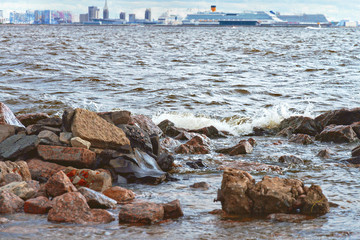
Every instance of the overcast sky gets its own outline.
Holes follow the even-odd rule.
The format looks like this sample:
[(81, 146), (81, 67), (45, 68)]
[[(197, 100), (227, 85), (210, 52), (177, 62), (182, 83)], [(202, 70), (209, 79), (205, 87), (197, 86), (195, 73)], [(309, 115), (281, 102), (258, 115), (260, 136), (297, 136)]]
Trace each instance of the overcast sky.
[[(283, 13), (297, 14), (304, 13), (323, 13), (330, 20), (336, 20), (347, 19), (360, 21), (360, 0), (354, 0), (270, 0), (213, 0), (209, 1), (171, 0), (154, 0), (150, 1), (138, 0), (108, 0), (108, 4), (111, 18), (118, 18), (120, 12), (124, 11), (128, 13), (135, 13), (137, 18), (144, 18), (144, 12), (146, 8), (151, 8), (152, 12), (153, 18), (157, 18), (164, 12), (169, 11), (175, 14), (185, 15), (189, 12), (195, 12), (199, 10), (209, 10), (212, 4), (217, 5), (217, 10), (227, 12), (241, 12), (245, 10), (256, 10), (267, 11), (271, 10)], [(21, 12), (27, 10), (42, 10), (46, 9), (57, 10), (68, 10), (75, 14), (86, 13), (87, 7), (92, 5), (97, 6), (101, 9), (101, 16), (105, 0), (13, 0), (0, 0), (0, 10), (4, 10), (5, 17), (8, 17), (9, 11), (16, 11)]]

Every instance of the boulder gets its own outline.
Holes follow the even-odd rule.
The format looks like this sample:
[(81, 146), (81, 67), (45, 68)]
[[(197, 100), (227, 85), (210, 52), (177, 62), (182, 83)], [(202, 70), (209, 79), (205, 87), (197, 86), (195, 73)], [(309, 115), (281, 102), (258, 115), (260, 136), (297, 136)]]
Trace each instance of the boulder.
[(354, 157), (360, 156), (360, 145), (358, 146), (351, 150), (353, 151), (351, 153), (353, 158)]
[(39, 156), (43, 159), (47, 161), (54, 162), (64, 165), (79, 167), (90, 167), (95, 164), (96, 154), (88, 149), (71, 147), (53, 146), (39, 145), (37, 149)]
[(163, 205), (150, 202), (138, 202), (140, 203), (127, 204), (120, 207), (119, 218), (119, 223), (133, 223), (150, 224), (155, 223), (161, 221), (164, 217), (164, 210)]
[(97, 170), (83, 169), (77, 169), (70, 167), (67, 168), (63, 170), (64, 172), (73, 184), (77, 187), (86, 187), (99, 192), (102, 192), (112, 186), (112, 180), (111, 176), (108, 172), (104, 171)]
[(16, 131), (16, 127), (11, 125), (0, 125), (0, 143), (4, 141), (6, 139), (14, 135), (15, 135)]
[(42, 130), (38, 135), (39, 140), (40, 138), (40, 143), (46, 145), (61, 145), (61, 143), (58, 136), (53, 132), (48, 130)]
[(281, 163), (285, 163), (295, 165), (300, 164), (304, 164), (304, 161), (300, 158), (293, 155), (284, 155), (282, 156), (277, 160)]
[(18, 115), (17, 118), (22, 124), (26, 127), (30, 125), (36, 124), (39, 121), (48, 118), (50, 118), (48, 114), (44, 113), (35, 113), (33, 114), (28, 114)]
[(133, 148), (137, 148), (149, 154), (153, 154), (152, 142), (147, 132), (136, 126), (126, 125), (118, 125), (116, 126), (123, 130), (126, 135), (126, 136), (130, 141), (132, 149)]
[(200, 188), (206, 190), (210, 188), (210, 185), (206, 182), (198, 182), (193, 184), (189, 187), (194, 188)]
[(321, 124), (315, 119), (309, 118), (310, 117), (298, 116), (293, 116), (291, 117), (283, 120), (280, 124), (278, 128), (278, 131), (288, 131), (292, 134), (306, 134), (312, 136), (314, 136), (321, 132), (322, 128)]
[(0, 102), (0, 125), (6, 125), (4, 124), (11, 125), (21, 127), (25, 128), (25, 127), (15, 116), (8, 106), (7, 106), (3, 103)]
[(180, 202), (179, 200), (175, 200), (168, 203), (162, 204), (164, 211), (164, 219), (173, 219), (181, 217), (184, 215), (182, 210), (181, 207)]
[(11, 192), (6, 191), (2, 191), (0, 194), (0, 213), (5, 213), (3, 214), (9, 213), (13, 213), (21, 211), (24, 205), (24, 201), (19, 197), (13, 193)]
[(91, 145), (92, 144), (88, 141), (82, 139), (78, 137), (73, 137), (75, 138), (71, 138), (70, 142), (72, 147), (79, 148), (89, 149)]
[(353, 142), (357, 140), (358, 140), (356, 133), (353, 131), (351, 126), (340, 125), (338, 126), (331, 125), (326, 127), (325, 127), (323, 131), (318, 135), (316, 136), (316, 140), (318, 140), (324, 142), (344, 143)]
[(225, 138), (227, 137), (222, 133), (223, 132), (218, 131), (218, 129), (213, 126), (208, 126), (210, 127), (206, 127), (199, 129), (194, 130), (190, 130), (189, 132), (193, 132), (197, 133), (202, 134), (212, 139)]
[(178, 154), (208, 154), (210, 151), (210, 147), (207, 140), (207, 139), (204, 138), (206, 137), (196, 136), (186, 143), (181, 145), (175, 149), (175, 152)]
[(75, 137), (79, 137), (85, 140), (90, 142), (92, 146), (96, 148), (109, 149), (116, 149), (124, 145), (130, 145), (130, 142), (123, 131), (107, 121), (100, 117), (96, 113), (83, 109), (76, 109), (73, 119), (71, 128), (72, 132)]
[(32, 188), (27, 182), (23, 181), (21, 182), (13, 182), (6, 185), (2, 187), (0, 187), (0, 192), (6, 191), (14, 194), (24, 200), (26, 200), (32, 198), (36, 193), (37, 192), (36, 189)]
[(65, 193), (71, 192), (75, 192), (77, 191), (76, 187), (72, 184), (70, 180), (63, 171), (59, 171), (51, 176), (45, 186), (46, 191), (49, 196), (54, 197), (59, 196)]
[(80, 187), (78, 190), (85, 198), (87, 202), (87, 203), (90, 207), (91, 208), (99, 208), (103, 209), (114, 208), (116, 207), (117, 201), (116, 201), (109, 197), (103, 194), (93, 190), (89, 188), (84, 187)]
[(245, 140), (241, 140), (238, 144), (233, 147), (229, 148), (222, 149), (216, 150), (216, 152), (225, 154), (229, 154), (230, 156), (234, 156), (242, 154), (248, 154), (252, 153), (253, 149), (253, 147), (250, 143), (249, 141)]
[(333, 124), (338, 125), (351, 125), (352, 123), (359, 122), (360, 120), (360, 108), (348, 109), (344, 109), (329, 111), (316, 117), (315, 120), (321, 123), (321, 125), (325, 127), (326, 126)]
[(312, 185), (307, 191), (305, 197), (301, 198), (302, 202), (302, 206), (301, 213), (307, 215), (313, 215), (318, 216), (326, 214), (330, 209), (328, 200), (324, 195), (319, 185)]
[(306, 145), (313, 144), (314, 142), (313, 140), (309, 135), (305, 134), (295, 134), (297, 135), (293, 135), (289, 140), (289, 142), (290, 142)]
[(114, 159), (110, 160), (109, 165), (113, 171), (117, 174), (122, 176), (126, 178), (128, 182), (135, 182), (156, 184), (160, 183), (166, 179), (166, 173), (161, 170), (157, 163), (155, 159), (146, 153), (139, 150), (135, 148), (134, 150), (134, 154), (124, 154)]
[(27, 163), (23, 161), (18, 161), (14, 162), (8, 161), (2, 162), (4, 161), (0, 161), (0, 183), (6, 180), (4, 179), (7, 174), (14, 174), (20, 177), (19, 179), (22, 179), (19, 181), (30, 181), (31, 179), (31, 174), (28, 167)]
[(159, 165), (160, 169), (166, 172), (168, 172), (172, 170), (173, 168), (173, 164), (175, 159), (174, 158), (171, 154), (166, 153), (162, 153), (156, 160), (157, 164)]
[(62, 119), (58, 117), (52, 117), (48, 118), (45, 118), (40, 120), (35, 124), (38, 124), (50, 127), (59, 128), (62, 126)]
[(8, 138), (2, 142), (0, 144), (0, 158), (7, 159), (15, 159), (22, 155), (23, 155), (33, 150), (38, 146), (39, 142), (39, 138), (36, 136), (28, 136), (21, 134), (17, 134), (19, 135), (14, 135)]
[(152, 119), (146, 116), (142, 115), (135, 115), (131, 116), (131, 121), (137, 125), (146, 132), (147, 132), (149, 136), (150, 136), (154, 134), (161, 136), (163, 135), (163, 131), (152, 121)]
[(113, 186), (115, 187), (111, 187), (104, 191), (103, 194), (108, 197), (115, 200), (118, 203), (126, 203), (131, 201), (135, 198), (135, 194), (130, 190), (117, 186)]
[(125, 124), (129, 124), (131, 117), (131, 112), (127, 111), (115, 111), (111, 112), (105, 112), (97, 113), (98, 115), (110, 123), (111, 123), (114, 125)]
[(45, 214), (49, 212), (49, 211), (52, 207), (52, 203), (48, 198), (41, 196), (39, 197), (27, 200), (24, 204), (24, 211), (25, 213), (36, 214)]
[(29, 159), (31, 160), (27, 160), (27, 165), (31, 174), (32, 178), (41, 182), (47, 182), (50, 177), (61, 170), (63, 170), (67, 167), (59, 165), (55, 163), (48, 162), (37, 159)]
[(80, 224), (95, 223), (101, 224), (102, 223), (108, 223), (114, 220), (113, 216), (105, 210), (101, 209), (91, 209), (88, 205), (84, 196), (83, 196), (78, 192), (69, 192), (57, 197), (53, 201), (53, 205), (52, 209), (48, 212), (48, 221), (61, 222), (76, 223)]
[(169, 120), (164, 120), (158, 124), (158, 126), (165, 135), (170, 137), (174, 138), (178, 136), (183, 132), (187, 132), (186, 131), (185, 129), (175, 127), (175, 124)]
[(65, 144), (69, 145), (72, 143), (70, 142), (73, 137), (72, 133), (70, 132), (61, 132), (60, 135), (59, 139), (60, 141), (61, 142)]

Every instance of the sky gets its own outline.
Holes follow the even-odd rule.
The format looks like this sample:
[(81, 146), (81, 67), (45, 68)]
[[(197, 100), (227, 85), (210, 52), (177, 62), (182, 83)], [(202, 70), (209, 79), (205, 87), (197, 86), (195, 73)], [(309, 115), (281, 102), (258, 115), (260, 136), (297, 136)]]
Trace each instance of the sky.
[[(360, 21), (360, 1), (356, 0), (260, 0), (211, 0), (207, 1), (175, 0), (153, 0), (149, 1), (141, 0), (108, 0), (108, 5), (110, 14), (110, 18), (119, 18), (119, 13), (123, 11), (127, 13), (135, 13), (137, 18), (144, 18), (144, 12), (146, 8), (151, 8), (152, 12), (152, 17), (156, 19), (163, 13), (168, 11), (172, 14), (176, 14), (186, 16), (187, 13), (201, 11), (210, 10), (210, 5), (216, 5), (218, 11), (229, 12), (240, 12), (248, 10), (255, 11), (270, 11), (270, 10), (284, 14), (319, 13), (324, 14), (330, 20), (340, 20), (344, 19), (356, 21)], [(100, 16), (102, 16), (102, 10), (104, 6), (105, 0), (0, 0), (0, 10), (4, 10), (4, 17), (8, 17), (10, 11), (24, 12), (27, 10), (43, 10), (47, 9), (54, 10), (67, 10), (77, 15), (81, 13), (87, 13), (87, 6), (96, 6), (100, 8), (101, 12)]]

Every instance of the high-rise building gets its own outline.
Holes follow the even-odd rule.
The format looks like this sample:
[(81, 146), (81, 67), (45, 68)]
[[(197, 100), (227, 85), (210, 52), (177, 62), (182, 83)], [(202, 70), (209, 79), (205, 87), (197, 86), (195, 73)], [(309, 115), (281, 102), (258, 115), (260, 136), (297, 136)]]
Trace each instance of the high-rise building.
[(80, 14), (80, 23), (82, 23), (87, 22), (89, 18), (88, 13), (84, 14)]
[(89, 6), (88, 9), (88, 21), (92, 21), (94, 19), (99, 19), (99, 10), (100, 12), (99, 8), (98, 8), (95, 6)]
[(136, 15), (134, 14), (129, 14), (129, 22), (131, 23), (135, 23), (136, 21)]
[(46, 10), (42, 11), (42, 24), (52, 24), (52, 17), (51, 10)]
[(145, 15), (145, 20), (147, 21), (151, 21), (151, 10), (149, 7), (147, 10), (146, 8)]
[(105, 0), (105, 5), (103, 11), (103, 19), (109, 19), (109, 10), (107, 4), (107, 0)]
[(3, 16), (3, 10), (0, 10), (0, 24), (5, 22), (5, 20)]
[(126, 13), (125, 12), (121, 12), (120, 15), (120, 20), (126, 20)]
[(3, 16), (3, 10), (0, 10), (0, 17), (2, 20)]

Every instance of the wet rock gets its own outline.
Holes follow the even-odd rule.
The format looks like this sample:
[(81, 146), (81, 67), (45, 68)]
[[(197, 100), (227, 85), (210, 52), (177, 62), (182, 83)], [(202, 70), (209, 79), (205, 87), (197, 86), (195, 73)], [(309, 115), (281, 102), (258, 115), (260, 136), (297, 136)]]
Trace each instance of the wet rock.
[(295, 165), (300, 164), (304, 164), (304, 161), (300, 158), (293, 155), (283, 155), (285, 156), (281, 156), (278, 160), (280, 163), (295, 164)]
[(51, 208), (52, 208), (52, 204), (50, 200), (48, 198), (41, 196), (39, 197), (27, 200), (24, 204), (24, 211), (25, 213), (36, 214), (44, 214), (48, 213)]
[(195, 161), (186, 162), (186, 166), (187, 165), (191, 168), (196, 169), (200, 169), (206, 167), (201, 159), (199, 159)]
[(60, 128), (56, 128), (43, 125), (37, 124), (33, 124), (35, 125), (28, 125), (30, 126), (26, 127), (26, 131), (27, 135), (37, 135), (42, 131), (47, 130), (52, 132), (58, 135), (59, 135), (61, 131)]
[(271, 130), (260, 127), (253, 127), (253, 132), (248, 135), (251, 136), (263, 136), (272, 135), (274, 134), (272, 130), (271, 132)]
[(0, 187), (0, 192), (6, 191), (14, 194), (24, 200), (25, 200), (29, 199), (35, 195), (36, 191), (35, 189), (30, 186), (29, 185), (27, 182), (23, 181), (24, 182), (13, 182), (6, 185), (2, 187)]
[(204, 182), (198, 182), (193, 184), (189, 187), (194, 188), (201, 188), (206, 190), (210, 188), (210, 185), (208, 183)]
[(162, 205), (154, 203), (148, 202), (139, 202), (141, 203), (137, 203), (129, 204), (121, 206), (119, 214), (119, 223), (135, 223), (150, 224), (155, 223), (161, 221), (164, 217), (164, 209)]
[(62, 119), (58, 117), (51, 117), (49, 118), (45, 118), (41, 120), (40, 120), (36, 123), (42, 125), (56, 128), (60, 128), (62, 125)]
[(181, 208), (180, 202), (179, 200), (175, 200), (168, 203), (162, 204), (164, 211), (164, 215), (163, 219), (175, 219), (184, 216), (183, 212)]
[(253, 203), (252, 199), (247, 195), (247, 191), (254, 186), (254, 181), (250, 174), (244, 171), (233, 169), (226, 169), (223, 174), (223, 177), (221, 187), (218, 192), (217, 201), (221, 201), (222, 208), (226, 213), (240, 215), (249, 215), (252, 213)]
[(53, 208), (49, 212), (48, 217), (48, 221), (61, 222), (76, 223), (80, 224), (93, 223), (108, 223), (114, 220), (113, 216), (105, 210), (101, 209), (91, 209), (86, 202), (85, 197), (78, 192), (70, 192), (57, 197), (53, 201)]
[(71, 192), (75, 192), (77, 191), (76, 187), (72, 184), (70, 180), (63, 171), (59, 171), (53, 175), (52, 176), (45, 185), (45, 188), (48, 195), (54, 197), (59, 196), (65, 193)]
[(353, 130), (356, 134), (359, 139), (360, 139), (360, 122), (356, 122), (355, 124), (354, 122), (351, 126)]
[(82, 148), (76, 148), (56, 146), (51, 146), (39, 145), (37, 148), (38, 153), (41, 158), (47, 161), (54, 162), (64, 165), (68, 165), (78, 167), (92, 167), (95, 163), (96, 154), (89, 150)]
[(33, 114), (28, 114), (18, 115), (17, 118), (22, 124), (26, 127), (30, 125), (36, 124), (39, 121), (48, 118), (50, 118), (48, 114), (44, 113), (35, 113)]
[(233, 156), (243, 154), (247, 154), (252, 153), (253, 149), (253, 147), (250, 143), (249, 141), (245, 140), (241, 140), (238, 144), (233, 147), (229, 148), (222, 149), (216, 150), (216, 152), (226, 154), (230, 154), (228, 155)]
[(29, 152), (33, 150), (38, 146), (39, 142), (39, 140), (37, 136), (28, 136), (21, 134), (17, 135), (14, 135), (8, 138), (2, 142), (0, 144), (0, 158), (7, 159), (14, 159)]
[(196, 136), (186, 143), (181, 145), (175, 149), (175, 152), (178, 154), (208, 154), (210, 151), (210, 145), (209, 147), (208, 142), (204, 137), (198, 136)]
[(14, 135), (15, 135), (16, 131), (16, 127), (11, 125), (0, 125), (0, 143), (4, 141), (6, 139)]
[(59, 165), (55, 163), (48, 162), (37, 159), (29, 159), (31, 160), (27, 160), (27, 165), (31, 174), (32, 178), (41, 182), (47, 182), (50, 177), (61, 170), (64, 170), (66, 167)]
[(354, 157), (360, 156), (360, 145), (358, 146), (351, 150), (353, 151), (351, 153), (353, 158)]
[(182, 131), (181, 133), (176, 136), (175, 137), (176, 140), (187, 141), (191, 140), (193, 137), (198, 136), (200, 135), (201, 136), (199, 133), (192, 132)]
[(251, 171), (264, 172), (268, 172), (270, 171), (275, 172), (282, 173), (282, 169), (281, 167), (272, 165), (264, 164), (256, 162), (250, 162), (236, 161), (232, 161), (230, 162), (225, 162), (221, 164), (218, 168), (218, 170), (223, 170), (227, 169), (227, 168), (240, 170), (248, 172)]
[(25, 128), (25, 127), (15, 116), (8, 106), (7, 106), (3, 103), (0, 102), (0, 125), (11, 125)]
[(252, 138), (249, 138), (247, 141), (250, 143), (252, 147), (255, 147), (257, 144), (256, 140)]
[(153, 154), (152, 142), (147, 132), (136, 126), (126, 125), (118, 125), (116, 126), (123, 130), (130, 142), (132, 148), (137, 148), (149, 154)]
[(305, 220), (308, 220), (309, 218), (309, 216), (298, 214), (290, 214), (278, 213), (274, 213), (267, 216), (267, 219), (280, 222), (284, 222), (299, 223)]
[(313, 144), (314, 142), (310, 136), (306, 134), (295, 134), (297, 135), (293, 135), (289, 140), (289, 142), (290, 142), (306, 145)]
[(115, 159), (110, 160), (109, 164), (115, 173), (120, 175), (126, 178), (130, 182), (135, 182), (156, 184), (160, 183), (166, 179), (166, 173), (161, 170), (157, 163), (155, 159), (146, 153), (141, 151), (137, 149), (134, 149), (134, 154), (124, 154), (120, 156)]
[(290, 134), (306, 134), (312, 136), (314, 136), (320, 132), (321, 132), (322, 128), (321, 124), (315, 119), (309, 118), (310, 117), (298, 116), (293, 116), (291, 117), (283, 120), (280, 124), (278, 130), (282, 131), (286, 129), (292, 133)]
[(123, 131), (107, 121), (100, 117), (96, 113), (83, 109), (76, 109), (73, 119), (71, 128), (72, 132), (75, 137), (79, 137), (85, 140), (90, 142), (92, 146), (96, 148), (109, 149), (116, 149), (124, 145), (130, 145), (130, 142)]
[(0, 224), (4, 224), (10, 222), (10, 220), (6, 218), (0, 217)]
[(348, 109), (344, 109), (329, 111), (322, 114), (315, 118), (315, 120), (321, 123), (324, 127), (332, 124), (339, 125), (351, 125), (352, 123), (359, 122), (360, 120), (360, 108)]
[(316, 136), (316, 140), (318, 140), (324, 142), (344, 143), (357, 141), (358, 139), (355, 132), (353, 131), (351, 126), (347, 126), (341, 125), (337, 126), (332, 125), (325, 127), (325, 128), (320, 134)]
[(165, 120), (158, 124), (158, 126), (166, 136), (168, 136), (174, 138), (183, 132), (187, 131), (185, 129), (177, 128), (174, 123), (168, 120)]
[(46, 145), (61, 145), (59, 138), (54, 132), (47, 130), (42, 130), (38, 135), (39, 140), (40, 138), (40, 143)]
[(331, 157), (330, 156), (334, 154), (330, 149), (326, 148), (327, 149), (320, 150), (318, 154), (317, 155), (318, 157), (326, 159)]
[(165, 137), (167, 138), (162, 139), (161, 143), (160, 143), (162, 148), (167, 150), (168, 151), (172, 151), (176, 148), (181, 145), (181, 142), (170, 137)]
[(104, 112), (98, 113), (98, 115), (110, 123), (111, 123), (115, 125), (124, 124), (129, 124), (131, 116), (131, 112), (127, 111), (115, 111), (111, 112)]
[(27, 163), (23, 161), (18, 161), (14, 162), (8, 161), (2, 162), (4, 161), (0, 161), (0, 183), (4, 181), (5, 181), (5, 176), (8, 174), (14, 174), (18, 176), (19, 176), (20, 181), (30, 181), (31, 179), (31, 174), (28, 167)]
[(80, 148), (89, 149), (91, 145), (92, 144), (88, 141), (82, 139), (78, 137), (73, 137), (75, 138), (71, 138), (70, 142), (72, 147), (76, 147)]
[(60, 141), (61, 142), (65, 144), (69, 145), (72, 143), (70, 142), (73, 137), (72, 133), (70, 132), (61, 132), (60, 135), (59, 139)]
[(115, 187), (111, 187), (104, 191), (103, 194), (108, 197), (115, 200), (118, 203), (126, 203), (131, 201), (135, 198), (135, 194), (130, 190), (117, 186), (113, 186)]
[(134, 115), (132, 116), (131, 117), (131, 121), (132, 121), (136, 124), (142, 129), (150, 135), (148, 136), (155, 134), (159, 136), (162, 136), (163, 134), (162, 130), (152, 121), (152, 119), (146, 116), (142, 115)]
[(13, 193), (11, 192), (6, 191), (2, 191), (0, 194), (0, 213), (13, 213), (21, 211), (24, 205), (24, 201), (19, 197)]
[(81, 194), (85, 197), (87, 202), (91, 209), (92, 208), (99, 208), (103, 209), (114, 208), (116, 207), (117, 201), (114, 200), (101, 193), (95, 191), (89, 188), (83, 187), (81, 187), (78, 189)]
[(225, 138), (227, 137), (222, 133), (223, 132), (218, 131), (218, 129), (213, 126), (208, 126), (210, 127), (206, 127), (199, 129), (195, 130), (191, 130), (188, 132), (193, 132), (197, 133), (202, 134), (212, 139)]
[(166, 153), (162, 153), (156, 160), (157, 164), (159, 165), (160, 169), (166, 172), (168, 172), (172, 170), (173, 168), (173, 164), (175, 159), (174, 158), (171, 154)]
[(104, 171), (85, 169), (77, 169), (70, 167), (67, 168), (63, 170), (64, 172), (73, 184), (77, 187), (86, 187), (96, 191), (102, 192), (112, 186), (112, 180), (111, 176), (108, 172)]
[(152, 143), (153, 154), (158, 157), (161, 153), (162, 149), (161, 150), (160, 140), (159, 136), (155, 134), (151, 134), (153, 135), (150, 135), (151, 145)]
[(302, 206), (301, 212), (302, 214), (320, 216), (318, 215), (323, 215), (329, 212), (330, 209), (328, 200), (324, 195), (319, 185), (312, 185), (308, 190), (305, 197), (303, 199), (302, 197), (302, 202), (303, 208)]
[(73, 119), (75, 112), (75, 110), (71, 108), (66, 108), (68, 109), (65, 109), (63, 113), (62, 118), (63, 129), (67, 132), (71, 132), (71, 127)]
[(349, 159), (345, 160), (345, 162), (356, 165), (360, 164), (360, 156), (355, 156), (357, 157), (353, 157)]

